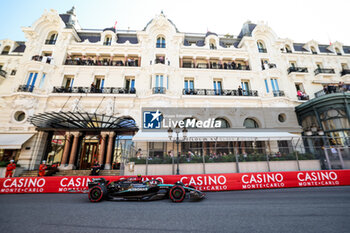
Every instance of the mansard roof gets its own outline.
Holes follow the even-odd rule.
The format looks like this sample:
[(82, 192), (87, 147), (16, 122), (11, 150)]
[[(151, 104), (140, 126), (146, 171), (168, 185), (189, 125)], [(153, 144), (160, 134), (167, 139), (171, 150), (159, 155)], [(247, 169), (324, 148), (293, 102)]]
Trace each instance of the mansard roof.
[(16, 41), (16, 43), (19, 45), (11, 52), (22, 53), (24, 52), (26, 47), (25, 42), (20, 41)]
[(80, 38), (82, 42), (86, 40), (87, 40), (92, 43), (95, 43), (100, 41), (101, 40), (101, 36), (100, 33), (91, 33), (79, 32), (78, 35)]

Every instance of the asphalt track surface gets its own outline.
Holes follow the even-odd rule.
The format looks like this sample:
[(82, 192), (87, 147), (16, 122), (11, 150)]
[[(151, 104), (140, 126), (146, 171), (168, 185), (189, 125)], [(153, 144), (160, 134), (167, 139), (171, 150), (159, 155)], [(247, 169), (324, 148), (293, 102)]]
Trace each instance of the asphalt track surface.
[(127, 201), (92, 203), (88, 201), (87, 194), (12, 194), (0, 195), (0, 232), (48, 232), (52, 233), (61, 232), (234, 232), (251, 233), (260, 232), (269, 233), (300, 232), (304, 233), (315, 232), (335, 233), (350, 232), (350, 186), (344, 187), (322, 187), (260, 190), (218, 192), (207, 193), (207, 198), (200, 202), (193, 202), (173, 203), (168, 199), (159, 201), (147, 202)]

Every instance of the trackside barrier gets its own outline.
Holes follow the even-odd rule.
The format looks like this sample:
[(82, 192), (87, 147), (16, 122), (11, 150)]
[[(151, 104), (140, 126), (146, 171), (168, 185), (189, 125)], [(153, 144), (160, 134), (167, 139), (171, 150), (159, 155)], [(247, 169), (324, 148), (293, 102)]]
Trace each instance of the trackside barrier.
[[(143, 180), (158, 179), (165, 183), (174, 183), (179, 180), (187, 185), (191, 185), (202, 191), (216, 191), (241, 190), (279, 188), (303, 187), (326, 186), (339, 186), (350, 185), (350, 170), (328, 170), (326, 171), (275, 172), (247, 173), (229, 173), (219, 174), (187, 175), (144, 176)], [(17, 193), (65, 193), (72, 192), (82, 193), (88, 190), (88, 182), (97, 177), (87, 176), (72, 176), (68, 177), (42, 177), (10, 178), (0, 178), (0, 194)], [(102, 176), (108, 180), (117, 180), (125, 176)]]

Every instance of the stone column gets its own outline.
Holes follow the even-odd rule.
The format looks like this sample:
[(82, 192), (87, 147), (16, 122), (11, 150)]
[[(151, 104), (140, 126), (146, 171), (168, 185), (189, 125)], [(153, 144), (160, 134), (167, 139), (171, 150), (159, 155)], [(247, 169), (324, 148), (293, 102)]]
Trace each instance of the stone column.
[(81, 135), (81, 133), (79, 132), (75, 132), (71, 134), (74, 136), (71, 152), (70, 155), (69, 163), (67, 169), (75, 169), (74, 162), (75, 162), (78, 146), (79, 138)]
[(183, 66), (183, 57), (180, 57), (180, 68), (184, 67)]
[(105, 147), (106, 137), (107, 136), (106, 132), (102, 132), (101, 135), (102, 139), (101, 141), (99, 153), (99, 157), (98, 160), (100, 165), (102, 165), (104, 162)]
[(141, 67), (141, 56), (139, 56), (138, 59), (138, 66)]
[(124, 62), (125, 66), (127, 66), (128, 56), (126, 54), (125, 59), (125, 64)]
[(63, 154), (61, 162), (60, 169), (66, 169), (65, 165), (67, 164), (69, 153), (71, 145), (71, 134), (70, 132), (66, 132), (66, 138)]
[(113, 149), (113, 143), (115, 134), (114, 132), (110, 132), (109, 134), (107, 150), (106, 161), (105, 166), (105, 170), (109, 170), (111, 169), (111, 165)]

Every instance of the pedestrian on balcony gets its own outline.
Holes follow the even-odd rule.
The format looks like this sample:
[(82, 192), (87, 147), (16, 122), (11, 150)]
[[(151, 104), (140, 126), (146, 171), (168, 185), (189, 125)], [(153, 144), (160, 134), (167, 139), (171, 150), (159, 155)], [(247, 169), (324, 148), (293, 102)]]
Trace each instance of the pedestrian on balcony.
[(7, 165), (6, 170), (5, 178), (9, 178), (7, 177), (11, 178), (13, 176), (13, 172), (16, 168), (16, 163), (15, 165), (14, 160), (10, 160), (10, 163)]
[(241, 96), (243, 95), (243, 91), (240, 85), (239, 84), (238, 91), (238, 95)]
[(233, 60), (231, 64), (232, 68), (232, 69), (236, 69), (236, 64)]
[(94, 93), (96, 89), (95, 86), (95, 84), (93, 83), (91, 83), (90, 90), (91, 93)]
[(43, 159), (42, 164), (40, 164), (39, 169), (39, 173), (38, 174), (40, 177), (45, 176), (45, 172), (47, 168), (46, 163), (45, 159), (44, 161)]
[(346, 91), (346, 84), (345, 86), (344, 82), (339, 82), (338, 87), (339, 87), (339, 91), (342, 92)]

